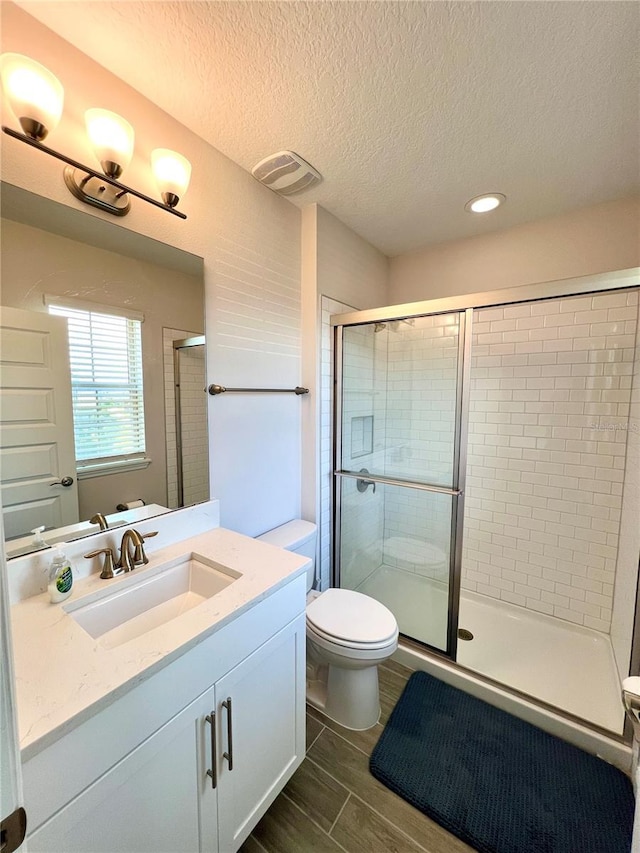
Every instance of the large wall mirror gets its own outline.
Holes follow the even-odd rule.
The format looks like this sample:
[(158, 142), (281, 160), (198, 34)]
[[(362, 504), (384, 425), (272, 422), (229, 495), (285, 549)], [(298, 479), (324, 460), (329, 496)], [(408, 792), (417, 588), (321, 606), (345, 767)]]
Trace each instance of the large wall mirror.
[(205, 360), (203, 259), (7, 184), (2, 185), (0, 326), (0, 471), (6, 551), (8, 558), (98, 532), (104, 525), (117, 526), (209, 499)]

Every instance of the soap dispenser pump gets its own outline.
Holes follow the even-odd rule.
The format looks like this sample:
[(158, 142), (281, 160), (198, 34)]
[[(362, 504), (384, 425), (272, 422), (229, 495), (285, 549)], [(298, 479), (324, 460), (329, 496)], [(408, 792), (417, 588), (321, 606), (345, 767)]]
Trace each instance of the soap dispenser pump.
[(30, 531), (34, 536), (33, 545), (42, 548), (48, 547), (47, 543), (43, 537), (42, 534), (45, 529), (45, 525), (42, 525), (35, 528)]
[(50, 600), (55, 603), (61, 602), (71, 594), (73, 583), (73, 575), (70, 563), (64, 552), (67, 543), (59, 543), (54, 550), (54, 554), (49, 571), (49, 576), (48, 591), (50, 596)]

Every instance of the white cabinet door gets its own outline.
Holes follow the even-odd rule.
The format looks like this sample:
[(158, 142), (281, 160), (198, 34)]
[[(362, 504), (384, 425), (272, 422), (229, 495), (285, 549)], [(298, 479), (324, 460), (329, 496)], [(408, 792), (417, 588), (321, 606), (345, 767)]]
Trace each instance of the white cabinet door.
[(211, 740), (213, 733), (206, 718), (214, 708), (214, 690), (203, 694), (59, 812), (27, 839), (30, 853), (172, 853), (215, 853), (217, 849), (217, 813), (216, 792), (206, 771), (211, 768)]
[(220, 853), (235, 853), (304, 758), (305, 646), (305, 623), (303, 615), (281, 631), (215, 684), (217, 715), (218, 743), (218, 836)]
[[(17, 850), (23, 834), (23, 830), (16, 832), (15, 825), (10, 818), (23, 805), (22, 784), (19, 753), (16, 714), (16, 708), (8, 592), (6, 559), (3, 551), (0, 555), (0, 819), (3, 823), (3, 830), (6, 834), (1, 849)], [(0, 542), (3, 538), (3, 521), (0, 514)]]

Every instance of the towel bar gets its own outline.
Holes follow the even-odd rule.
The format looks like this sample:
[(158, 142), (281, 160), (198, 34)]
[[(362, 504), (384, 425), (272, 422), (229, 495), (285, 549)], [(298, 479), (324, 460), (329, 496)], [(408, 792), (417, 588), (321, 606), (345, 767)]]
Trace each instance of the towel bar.
[(293, 393), (299, 396), (304, 395), (309, 393), (309, 389), (298, 386), (292, 389), (278, 388), (230, 388), (216, 384), (212, 384), (208, 386), (208, 393), (211, 395), (218, 395), (227, 392), (258, 393)]

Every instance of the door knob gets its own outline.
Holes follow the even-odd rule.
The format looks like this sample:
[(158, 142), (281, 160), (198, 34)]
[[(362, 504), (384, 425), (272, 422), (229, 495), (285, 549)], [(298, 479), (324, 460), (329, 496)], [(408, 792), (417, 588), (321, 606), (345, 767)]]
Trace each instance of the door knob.
[(69, 476), (65, 476), (60, 480), (54, 482), (50, 484), (52, 486), (61, 485), (64, 487), (70, 487), (74, 482), (74, 478)]

